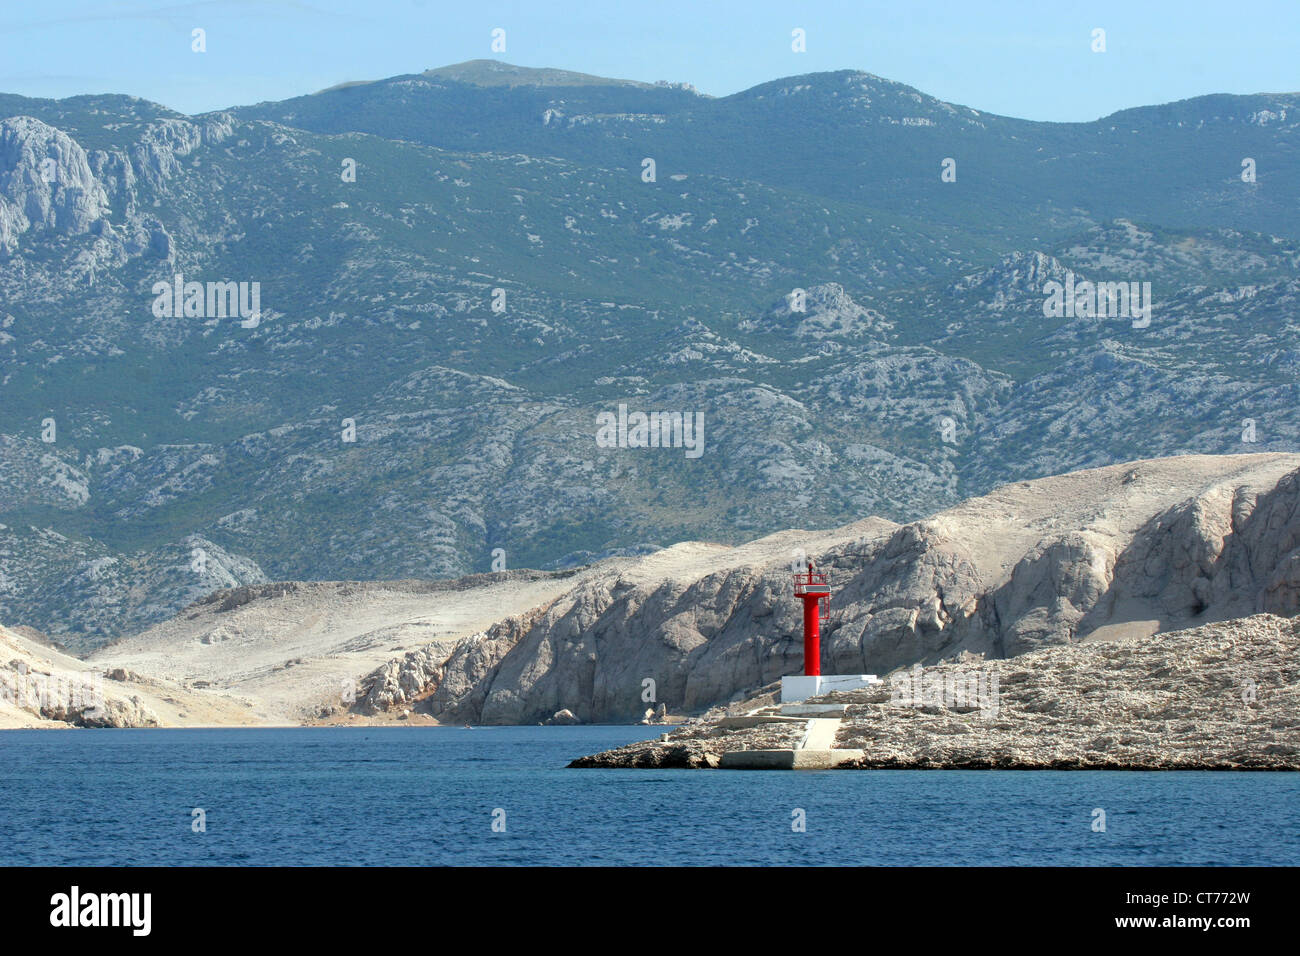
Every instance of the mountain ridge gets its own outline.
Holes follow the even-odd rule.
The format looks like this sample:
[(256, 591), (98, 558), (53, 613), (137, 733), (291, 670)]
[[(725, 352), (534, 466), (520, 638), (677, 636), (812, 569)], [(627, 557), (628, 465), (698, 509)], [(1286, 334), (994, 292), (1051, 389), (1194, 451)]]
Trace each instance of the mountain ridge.
[[(933, 126), (903, 124), (935, 106), (851, 72), (821, 75), (815, 97), (764, 86), (763, 100), (706, 99), (678, 88), (533, 88), (433, 82), (359, 89), (298, 105), (273, 104), (184, 118), (125, 96), (0, 105), (0, 619), (32, 625), (82, 651), (165, 620), (206, 587), (271, 579), (454, 577), (494, 566), (559, 568), (592, 556), (708, 538), (733, 543), (787, 526), (825, 527), (867, 514), (907, 522), (1008, 481), (1176, 452), (1289, 451), (1300, 446), (1294, 343), (1297, 177), (1290, 121), (1120, 132), (1006, 124), (985, 114)], [(1043, 286), (1064, 276), (1151, 286), (1152, 322), (1139, 329), (1130, 315), (1045, 315)], [(599, 445), (596, 421), (617, 408), (703, 417), (704, 452)], [(155, 298), (177, 282), (258, 284), (260, 316), (157, 314)], [(1260, 161), (1257, 183), (1240, 178), (1246, 150)], [(717, 123), (677, 123), (682, 103)], [(955, 160), (955, 181), (942, 180), (944, 157)]]

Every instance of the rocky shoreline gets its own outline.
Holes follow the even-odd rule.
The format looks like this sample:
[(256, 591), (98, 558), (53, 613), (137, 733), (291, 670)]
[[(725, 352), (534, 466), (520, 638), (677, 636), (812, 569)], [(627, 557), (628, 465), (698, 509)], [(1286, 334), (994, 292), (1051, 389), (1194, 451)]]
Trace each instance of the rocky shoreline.
[[(809, 700), (801, 713), (838, 721), (825, 767), (861, 769), (1300, 770), (1300, 619), (1261, 614), (1131, 641), (1097, 642), (1042, 649), (1005, 660), (983, 661), (973, 656), (921, 669), (899, 670), (876, 687)], [(776, 705), (755, 708), (743, 716), (715, 710), (660, 738), (576, 759), (570, 768), (708, 768), (761, 765), (738, 757), (795, 753), (812, 728), (807, 718), (786, 716)]]

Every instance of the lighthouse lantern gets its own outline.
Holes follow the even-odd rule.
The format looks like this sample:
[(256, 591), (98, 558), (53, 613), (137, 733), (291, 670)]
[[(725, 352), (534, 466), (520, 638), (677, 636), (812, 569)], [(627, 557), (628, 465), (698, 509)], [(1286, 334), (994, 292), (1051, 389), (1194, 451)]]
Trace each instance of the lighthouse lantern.
[(794, 595), (803, 601), (804, 647), (804, 673), (807, 677), (820, 675), (820, 624), (828, 615), (831, 590), (828, 573), (815, 570), (813, 564), (809, 561), (806, 571), (797, 572), (794, 576)]

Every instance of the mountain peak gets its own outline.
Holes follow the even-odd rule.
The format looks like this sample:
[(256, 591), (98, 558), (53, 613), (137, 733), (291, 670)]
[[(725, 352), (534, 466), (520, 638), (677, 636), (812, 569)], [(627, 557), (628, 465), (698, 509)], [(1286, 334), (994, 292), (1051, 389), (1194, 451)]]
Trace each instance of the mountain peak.
[[(577, 87), (615, 87), (646, 90), (657, 89), (680, 89), (697, 92), (691, 84), (662, 81), (654, 83), (606, 77), (553, 68), (539, 68), (520, 66), (497, 60), (484, 58), (428, 69), (417, 75), (428, 79), (441, 80), (485, 88), (498, 87), (566, 88)], [(408, 81), (415, 75), (400, 75), (377, 80), (364, 80), (343, 82), (317, 92), (328, 93), (353, 87), (369, 86), (397, 81)]]
[(460, 63), (424, 71), (423, 76), (450, 80), (476, 86), (524, 86), (547, 87), (600, 86), (616, 86), (647, 89), (657, 86), (681, 86), (685, 84), (649, 83), (638, 81), (603, 77), (560, 69), (524, 67), (492, 59), (475, 59)]

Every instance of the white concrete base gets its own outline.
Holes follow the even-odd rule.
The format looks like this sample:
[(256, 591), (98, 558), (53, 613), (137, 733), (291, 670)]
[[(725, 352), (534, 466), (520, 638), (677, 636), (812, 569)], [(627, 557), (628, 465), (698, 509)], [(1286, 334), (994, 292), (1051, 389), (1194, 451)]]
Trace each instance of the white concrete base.
[(782, 677), (781, 696), (781, 703), (793, 703), (833, 691), (844, 691), (857, 689), (881, 682), (876, 675), (820, 675), (814, 676), (796, 675)]

